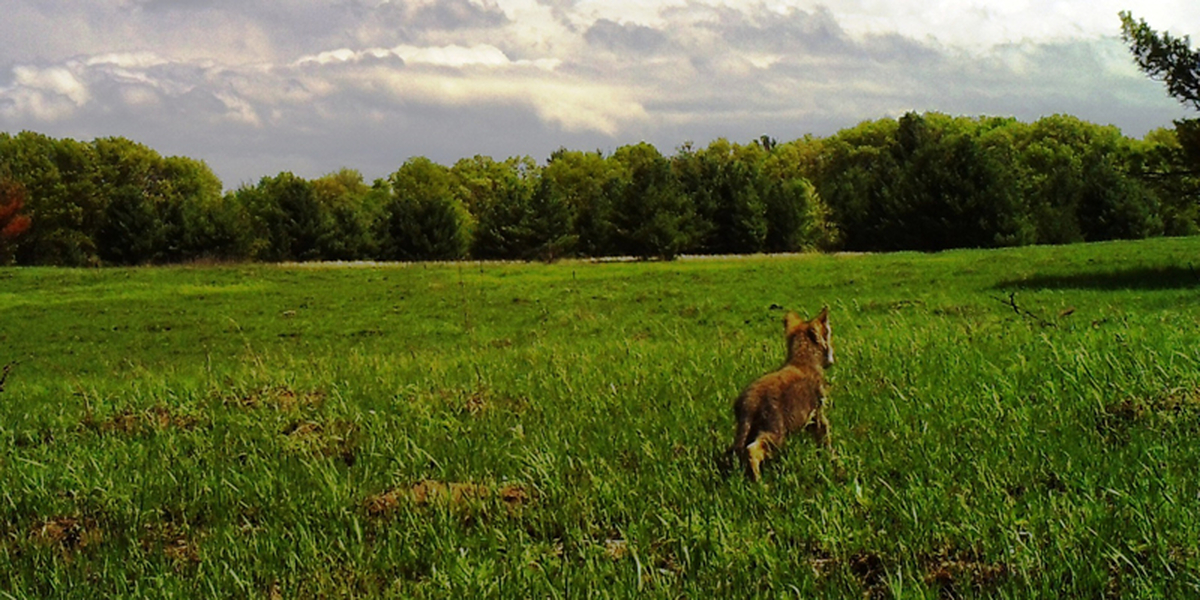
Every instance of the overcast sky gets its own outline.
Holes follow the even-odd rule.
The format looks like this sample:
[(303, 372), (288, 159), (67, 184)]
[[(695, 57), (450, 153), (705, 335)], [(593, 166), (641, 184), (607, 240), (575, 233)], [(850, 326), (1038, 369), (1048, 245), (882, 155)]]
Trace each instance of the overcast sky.
[(1200, 38), (1200, 3), (1193, 0), (978, 0), (676, 1), (628, 0), (0, 0), (0, 131), (32, 130), (58, 137), (125, 136), (167, 154), (205, 159), (230, 189), (285, 170), (310, 178), (350, 166), (370, 179), (386, 175), (417, 154), (447, 164), (471, 155), (547, 157), (555, 148), (612, 150), (621, 145), (647, 140), (669, 155), (684, 141), (704, 145), (719, 136), (743, 143), (766, 133), (784, 142), (810, 133), (824, 136), (869, 119), (897, 116), (907, 111), (1015, 116), (1026, 121), (1059, 112), (1118, 127), (1133, 137), (1193, 114), (1137, 71), (1119, 37), (1118, 11), (1129, 8), (1157, 29)]

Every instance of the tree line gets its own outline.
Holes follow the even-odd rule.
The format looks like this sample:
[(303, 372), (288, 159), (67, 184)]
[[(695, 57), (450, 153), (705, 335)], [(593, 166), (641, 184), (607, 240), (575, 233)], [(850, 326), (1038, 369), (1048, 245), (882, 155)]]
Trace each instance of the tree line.
[[(647, 143), (623, 146), (607, 157), (598, 152), (557, 150), (543, 166), (524, 156), (500, 161), (478, 155), (447, 167), (421, 157), (408, 160), (389, 176), (367, 183), (359, 172), (347, 168), (309, 181), (286, 171), (223, 194), (221, 182), (203, 162), (183, 157), (163, 157), (150, 148), (123, 138), (101, 138), (88, 143), (25, 132), (0, 135), (0, 262), (28, 265), (122, 265), (205, 260), (307, 261), (318, 260), (430, 260), (487, 259), (554, 260), (561, 257), (626, 255), (671, 258), (682, 252), (789, 252), (829, 246), (834, 238), (826, 207), (797, 169), (757, 144), (739, 145), (720, 140), (698, 150), (686, 148), (669, 158)], [(16, 225), (6, 228), (6, 214)]]
[(184, 157), (163, 157), (147, 146), (122, 138), (101, 138), (88, 143), (27, 132), (0, 135), (0, 263), (28, 265), (128, 265), (209, 259), (270, 261), (515, 259), (530, 260), (621, 255), (670, 259), (679, 254), (731, 254), (817, 250), (930, 250), (1071, 242), (1200, 233), (1197, 173), (1175, 130), (1159, 129), (1139, 140), (1126, 137), (1117, 129), (1059, 115), (1025, 123), (1009, 118), (972, 118), (910, 113), (899, 118), (869, 121), (825, 138), (808, 137), (780, 144), (766, 136), (743, 145), (719, 139), (702, 148), (686, 144), (667, 157), (647, 142), (624, 146), (609, 154), (559, 149), (541, 164), (525, 156), (500, 160), (478, 155), (447, 167), (418, 156), (405, 162), (391, 175), (368, 183), (359, 172), (347, 168), (312, 180), (284, 172), (228, 192), (204, 162)]

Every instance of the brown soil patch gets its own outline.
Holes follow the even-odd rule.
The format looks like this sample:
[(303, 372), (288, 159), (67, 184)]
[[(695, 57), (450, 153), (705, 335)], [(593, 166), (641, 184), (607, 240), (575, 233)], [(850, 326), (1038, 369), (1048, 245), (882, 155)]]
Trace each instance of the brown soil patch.
[(74, 553), (103, 542), (102, 532), (93, 520), (67, 516), (58, 516), (37, 524), (30, 530), (30, 538), (36, 543), (45, 547), (56, 547), (69, 557)]
[(523, 398), (499, 394), (486, 387), (479, 387), (474, 389), (442, 390), (435, 392), (434, 399), (441, 404), (462, 415), (475, 416), (498, 409), (516, 412), (523, 412), (528, 406), (528, 401)]
[(228, 406), (234, 406), (251, 409), (266, 408), (283, 412), (290, 412), (298, 409), (318, 407), (324, 400), (325, 394), (319, 391), (313, 391), (299, 392), (286, 385), (275, 385), (262, 387), (240, 395), (224, 398), (223, 403)]
[(1097, 431), (1107, 438), (1113, 438), (1124, 439), (1128, 429), (1131, 425), (1142, 418), (1146, 412), (1145, 407), (1129, 398), (1108, 405), (1104, 408), (1097, 423)]
[(874, 553), (862, 553), (852, 556), (848, 561), (848, 565), (851, 571), (860, 581), (864, 589), (864, 597), (872, 600), (890, 598), (891, 594), (886, 578), (886, 570), (882, 558)]
[(1160, 398), (1153, 403), (1152, 408), (1157, 411), (1176, 413), (1200, 411), (1200, 388), (1191, 390), (1181, 389), (1169, 390)]
[(143, 410), (125, 409), (102, 420), (97, 420), (94, 415), (88, 414), (81, 423), (84, 428), (106, 434), (140, 435), (154, 431), (160, 431), (173, 428), (189, 431), (198, 427), (202, 420), (197, 416), (173, 411), (168, 407), (160, 405)]
[(488, 399), (485, 391), (479, 390), (466, 396), (462, 403), (462, 410), (472, 415), (479, 414), (488, 408)]
[(444, 482), (433, 480), (423, 480), (407, 488), (394, 488), (383, 493), (368, 497), (364, 502), (364, 507), (370, 517), (383, 517), (393, 512), (405, 502), (419, 507), (444, 506), (454, 508), (467, 507), (474, 503), (489, 502), (500, 502), (511, 514), (530, 503), (530, 493), (521, 484), (507, 484), (499, 486), (466, 482)]
[(629, 555), (629, 549), (627, 541), (623, 539), (607, 539), (604, 543), (605, 554), (609, 559), (618, 560), (623, 559)]
[(1127, 398), (1108, 404), (1101, 410), (1096, 423), (1096, 431), (1111, 442), (1122, 443), (1128, 441), (1129, 429), (1142, 422), (1153, 422), (1155, 418), (1170, 418), (1181, 415), (1193, 415), (1200, 411), (1200, 389), (1171, 389), (1163, 392), (1160, 396), (1152, 398)]
[(938, 586), (940, 598), (953, 599), (962, 597), (964, 587), (977, 593), (993, 588), (1009, 575), (1009, 569), (1005, 563), (988, 563), (966, 556), (958, 557), (946, 557), (935, 561), (929, 568), (924, 580), (927, 584)]
[(294, 421), (281, 431), (285, 438), (285, 447), (290, 450), (309, 453), (326, 457), (339, 456), (349, 467), (356, 463), (356, 455), (358, 427), (356, 423), (344, 420), (334, 420), (327, 422), (309, 421)]
[(148, 552), (159, 551), (179, 568), (200, 564), (200, 557), (198, 547), (188, 536), (184, 529), (175, 524), (168, 523), (152, 523), (147, 525), (140, 541), (143, 549)]

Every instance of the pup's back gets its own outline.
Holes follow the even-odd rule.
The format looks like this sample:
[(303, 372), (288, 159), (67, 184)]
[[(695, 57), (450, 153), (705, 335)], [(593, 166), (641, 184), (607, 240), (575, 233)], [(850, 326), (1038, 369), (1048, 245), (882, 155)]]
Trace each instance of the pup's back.
[(786, 434), (809, 427), (818, 443), (829, 449), (828, 423), (824, 410), (827, 389), (823, 370), (834, 362), (827, 306), (816, 318), (806, 321), (791, 311), (784, 318), (788, 355), (787, 361), (780, 369), (762, 376), (747, 387), (734, 403), (737, 428), (732, 450), (737, 453), (750, 478), (756, 481), (760, 478), (760, 464), (773, 450), (782, 446)]

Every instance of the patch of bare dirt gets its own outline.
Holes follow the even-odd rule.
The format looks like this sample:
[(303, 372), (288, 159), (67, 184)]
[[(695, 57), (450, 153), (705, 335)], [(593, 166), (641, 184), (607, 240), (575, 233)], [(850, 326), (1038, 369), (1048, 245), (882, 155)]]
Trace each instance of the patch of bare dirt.
[(1146, 414), (1146, 407), (1130, 398), (1104, 406), (1097, 422), (1097, 432), (1110, 441), (1122, 442), (1127, 440), (1129, 428)]
[(90, 413), (82, 420), (81, 427), (106, 434), (139, 435), (173, 428), (188, 431), (195, 429), (201, 425), (201, 420), (198, 416), (173, 410), (161, 405), (142, 410), (127, 408), (106, 418), (98, 419)]
[(1165, 390), (1160, 396), (1149, 398), (1130, 397), (1106, 405), (1099, 413), (1096, 423), (1096, 431), (1109, 442), (1122, 443), (1128, 441), (1129, 431), (1136, 425), (1164, 419), (1168, 420), (1184, 415), (1190, 416), (1200, 412), (1200, 389), (1177, 389)]
[(453, 389), (436, 391), (434, 395), (436, 401), (461, 415), (478, 416), (498, 409), (514, 412), (523, 412), (528, 406), (528, 401), (524, 398), (497, 393), (493, 390), (485, 386), (472, 389)]
[(357, 452), (358, 425), (351, 421), (335, 419), (327, 422), (308, 420), (293, 421), (280, 432), (285, 438), (285, 447), (292, 451), (303, 452), (325, 457), (338, 457), (348, 466), (352, 466), (356, 462)]
[(947, 551), (929, 561), (924, 580), (929, 585), (937, 586), (941, 598), (949, 600), (963, 597), (964, 591), (968, 589), (977, 594), (993, 589), (1010, 575), (1009, 567), (1003, 562), (992, 563), (983, 560), (973, 553)]
[(97, 545), (103, 541), (103, 533), (94, 520), (71, 516), (58, 516), (34, 525), (29, 532), (30, 540), (44, 547), (52, 547), (58, 549), (66, 559), (72, 558), (76, 553)]
[(250, 409), (265, 408), (282, 412), (289, 412), (301, 409), (318, 407), (325, 400), (325, 394), (320, 391), (297, 391), (286, 385), (263, 386), (242, 394), (225, 397), (222, 402), (227, 406), (233, 406)]
[(886, 570), (882, 558), (877, 554), (869, 552), (852, 555), (847, 562), (850, 570), (861, 583), (864, 589), (864, 597), (873, 600), (880, 600), (891, 597), (891, 592), (886, 580)]
[(1153, 408), (1158, 411), (1174, 413), (1193, 412), (1200, 411), (1200, 388), (1188, 390), (1186, 389), (1177, 389), (1169, 390), (1161, 397), (1153, 403)]
[(836, 557), (824, 550), (817, 548), (809, 548), (810, 556), (807, 561), (815, 577), (819, 580), (848, 571), (863, 587), (863, 597), (870, 600), (888, 598), (892, 596), (891, 591), (886, 579), (886, 569), (884, 561), (878, 554), (871, 552), (860, 552), (846, 558)]
[(159, 551), (174, 564), (177, 569), (198, 565), (201, 560), (197, 544), (190, 538), (182, 527), (170, 522), (147, 524), (140, 539), (141, 547), (148, 552)]
[(497, 502), (504, 506), (510, 513), (516, 512), (531, 501), (531, 495), (523, 485), (513, 483), (498, 485), (483, 484), (468, 482), (444, 482), (433, 480), (423, 480), (405, 488), (394, 488), (385, 492), (367, 497), (363, 504), (368, 515), (372, 517), (383, 517), (389, 515), (405, 504), (421, 507), (442, 506), (453, 508), (464, 508), (476, 503)]
[(605, 540), (603, 544), (605, 553), (607, 557), (613, 560), (619, 560), (629, 556), (629, 548), (626, 540), (618, 538), (611, 538)]

